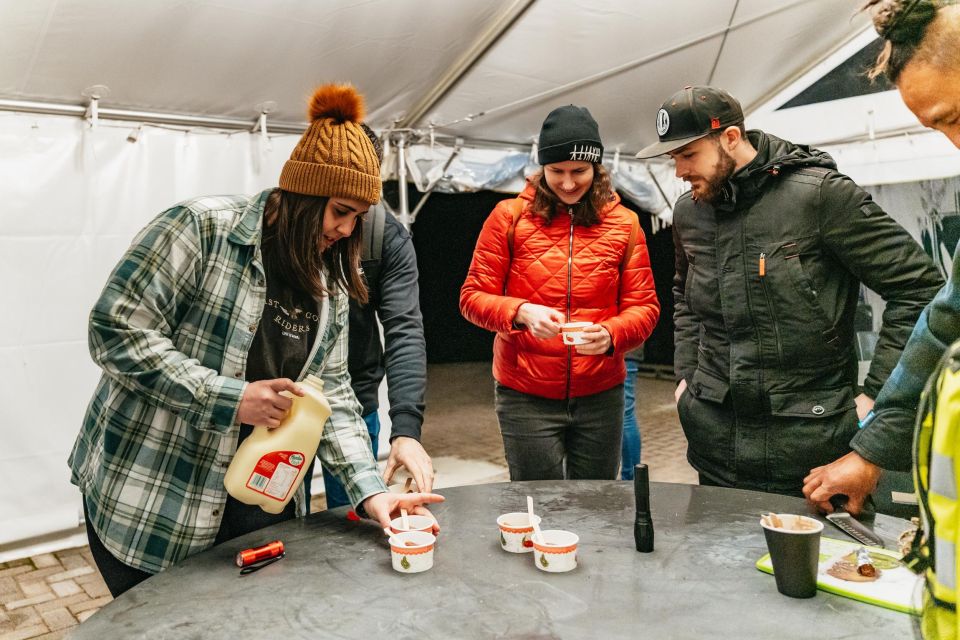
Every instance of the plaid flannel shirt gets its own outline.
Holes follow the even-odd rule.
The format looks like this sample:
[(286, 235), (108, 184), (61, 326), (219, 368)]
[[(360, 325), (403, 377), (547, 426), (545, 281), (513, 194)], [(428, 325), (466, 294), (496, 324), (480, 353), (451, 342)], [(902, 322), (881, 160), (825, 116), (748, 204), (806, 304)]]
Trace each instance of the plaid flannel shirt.
[(953, 256), (951, 275), (946, 284), (922, 312), (904, 349), (900, 360), (877, 396), (873, 411), (863, 420), (862, 427), (851, 443), (852, 448), (866, 459), (886, 469), (906, 471), (912, 467), (912, 443), (920, 398), (927, 382), (948, 347), (960, 338), (960, 243)]
[[(244, 391), (247, 353), (262, 316), (266, 290), (260, 250), (261, 222), (269, 189), (253, 197), (203, 197), (167, 209), (142, 230), (110, 276), (89, 317), (89, 346), (93, 358), (103, 371), (69, 460), (72, 481), (84, 493), (92, 525), (108, 550), (127, 565), (153, 573), (213, 545), (227, 497), (222, 478), (237, 449), (239, 428), (236, 415)], [(333, 413), (324, 427), (319, 454), (324, 465), (342, 481), (353, 504), (386, 489), (371, 453), (366, 428), (347, 373), (348, 342), (346, 328), (349, 310), (347, 296), (342, 291), (323, 302), (331, 307), (300, 379), (309, 373), (320, 376)], [(299, 516), (306, 512), (302, 484), (295, 497)]]

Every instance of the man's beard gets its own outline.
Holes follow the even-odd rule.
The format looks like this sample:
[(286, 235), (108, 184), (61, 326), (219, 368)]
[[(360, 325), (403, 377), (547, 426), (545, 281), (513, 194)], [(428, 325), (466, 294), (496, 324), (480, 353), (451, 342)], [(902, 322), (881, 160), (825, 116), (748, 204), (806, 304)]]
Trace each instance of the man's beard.
[(735, 160), (717, 143), (719, 158), (715, 165), (712, 177), (703, 179), (705, 183), (700, 187), (695, 187), (691, 182), (691, 194), (694, 201), (714, 204), (724, 196), (727, 182), (736, 170)]

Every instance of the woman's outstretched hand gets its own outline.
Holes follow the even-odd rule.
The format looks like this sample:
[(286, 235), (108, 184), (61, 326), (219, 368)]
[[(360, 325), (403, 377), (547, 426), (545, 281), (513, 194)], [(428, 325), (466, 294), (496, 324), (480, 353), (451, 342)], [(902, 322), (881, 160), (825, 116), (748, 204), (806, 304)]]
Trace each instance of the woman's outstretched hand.
[[(433, 517), (424, 504), (444, 502), (445, 498), (439, 495), (430, 493), (409, 493), (405, 494), (386, 492), (372, 495), (364, 500), (363, 507), (370, 517), (377, 520), (382, 528), (389, 530), (391, 520), (400, 516), (400, 509), (404, 508), (410, 513)], [(439, 525), (434, 518), (433, 530), (436, 534), (440, 529)]]

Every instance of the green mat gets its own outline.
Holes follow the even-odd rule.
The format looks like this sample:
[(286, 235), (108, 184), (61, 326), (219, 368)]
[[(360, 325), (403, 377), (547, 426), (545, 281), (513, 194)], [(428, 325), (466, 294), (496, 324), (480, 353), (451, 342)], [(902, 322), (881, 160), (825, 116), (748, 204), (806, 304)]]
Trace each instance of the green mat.
[[(821, 537), (820, 558), (817, 583), (819, 589), (825, 591), (904, 613), (919, 615), (921, 610), (922, 592), (922, 579), (899, 562), (901, 555), (893, 551), (874, 547), (867, 547), (872, 556), (883, 556), (877, 559), (881, 574), (880, 578), (873, 582), (852, 582), (830, 576), (826, 572), (835, 562), (855, 551), (862, 545), (852, 542)], [(768, 553), (755, 562), (759, 570), (773, 575), (773, 568)], [(883, 558), (890, 562), (897, 561), (896, 568), (883, 568)]]

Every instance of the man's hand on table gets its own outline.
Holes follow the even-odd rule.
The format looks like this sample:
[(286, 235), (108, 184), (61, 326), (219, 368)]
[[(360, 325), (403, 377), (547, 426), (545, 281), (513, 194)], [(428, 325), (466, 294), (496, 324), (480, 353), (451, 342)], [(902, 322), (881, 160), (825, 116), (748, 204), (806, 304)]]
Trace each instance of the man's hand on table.
[(852, 451), (832, 463), (814, 469), (805, 477), (802, 491), (808, 502), (822, 512), (831, 513), (833, 509), (828, 499), (835, 494), (846, 494), (849, 499), (846, 509), (855, 516), (859, 514), (867, 497), (875, 490), (881, 473), (881, 468), (865, 459), (856, 452)]
[[(405, 494), (386, 492), (372, 495), (364, 500), (362, 504), (364, 509), (370, 517), (378, 521), (382, 528), (389, 530), (391, 520), (400, 516), (400, 509), (404, 508), (411, 514), (424, 515), (433, 518), (428, 509), (422, 505), (442, 502), (446, 499), (440, 495), (429, 493), (409, 493)], [(434, 517), (433, 529), (435, 534), (439, 532), (440, 528)]]
[(392, 441), (388, 460), (383, 475), (384, 482), (389, 485), (395, 473), (401, 467), (405, 467), (421, 492), (430, 493), (433, 487), (434, 471), (431, 459), (419, 441), (411, 437), (399, 436)]

